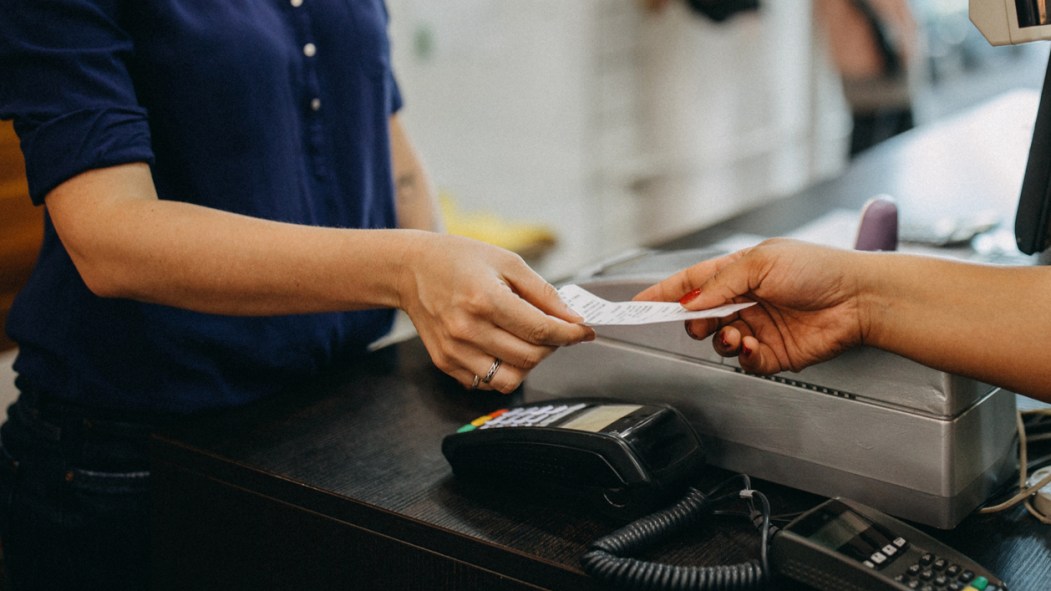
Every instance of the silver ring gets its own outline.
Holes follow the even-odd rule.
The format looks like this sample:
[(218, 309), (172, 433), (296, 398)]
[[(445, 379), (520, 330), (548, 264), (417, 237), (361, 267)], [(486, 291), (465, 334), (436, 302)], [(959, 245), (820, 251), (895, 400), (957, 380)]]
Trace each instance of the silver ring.
[(474, 375), (473, 381), (470, 388), (472, 390), (477, 389), (478, 386), (481, 380), (480, 376), (476, 375)]
[(502, 359), (496, 358), (495, 359), (484, 378), (481, 379), (481, 383), (489, 384), (495, 375), (502, 363)]

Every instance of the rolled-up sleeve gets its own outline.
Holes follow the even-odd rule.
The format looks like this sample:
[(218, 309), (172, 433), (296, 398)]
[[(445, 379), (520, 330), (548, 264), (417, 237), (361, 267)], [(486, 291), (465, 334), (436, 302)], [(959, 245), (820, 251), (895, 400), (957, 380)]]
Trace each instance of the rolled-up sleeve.
[(25, 159), (30, 195), (34, 203), (41, 204), (48, 193), (59, 184), (84, 171), (131, 162), (153, 162), (147, 113), (138, 103), (128, 66), (133, 56), (133, 41), (118, 23), (118, 2), (114, 0), (0, 0), (0, 102), (0, 118), (13, 120)]

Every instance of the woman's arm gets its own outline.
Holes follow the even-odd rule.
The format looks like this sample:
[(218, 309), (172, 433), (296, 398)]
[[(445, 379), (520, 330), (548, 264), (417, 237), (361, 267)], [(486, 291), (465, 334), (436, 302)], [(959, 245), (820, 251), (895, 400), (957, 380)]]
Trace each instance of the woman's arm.
[(472, 240), (417, 230), (355, 230), (312, 227), (269, 221), (158, 198), (146, 164), (128, 164), (83, 173), (61, 184), (46, 197), (46, 206), (60, 238), (89, 289), (103, 297), (128, 298), (212, 313), (244, 315), (288, 314), (382, 307), (400, 307), (410, 315), (437, 366), (468, 386), (476, 374), (484, 374), (496, 356), (505, 362), (492, 386), (506, 392), (517, 386), (529, 371), (556, 347), (594, 337), (558, 297), (556, 290), (513, 253)]
[(311, 227), (274, 222), (179, 202), (158, 199), (149, 169), (145, 164), (130, 164), (85, 172), (56, 187), (46, 198), (47, 209), (60, 237), (87, 286), (99, 296), (128, 298), (212, 313), (243, 315), (281, 314), (398, 306), (397, 278), (405, 273), (405, 263), (428, 237), (415, 232), (354, 231)]

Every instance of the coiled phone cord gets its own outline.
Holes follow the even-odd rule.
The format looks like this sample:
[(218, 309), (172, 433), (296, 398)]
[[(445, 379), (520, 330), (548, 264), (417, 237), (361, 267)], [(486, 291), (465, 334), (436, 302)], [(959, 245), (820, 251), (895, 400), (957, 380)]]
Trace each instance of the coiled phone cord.
[[(675, 505), (635, 521), (592, 543), (581, 559), (582, 566), (588, 574), (611, 588), (629, 590), (662, 591), (713, 590), (743, 590), (755, 588), (766, 581), (768, 572), (767, 549), (771, 531), (769, 502), (762, 493), (752, 490), (748, 476), (738, 475), (744, 482), (744, 488), (736, 492), (712, 498), (729, 480), (721, 484), (707, 494), (693, 488)], [(732, 565), (704, 566), (681, 566), (640, 560), (626, 555), (637, 552), (652, 544), (699, 522), (713, 504), (732, 498), (745, 498), (748, 502), (752, 521), (762, 532), (761, 558)], [(756, 510), (754, 499), (759, 499), (762, 509)]]

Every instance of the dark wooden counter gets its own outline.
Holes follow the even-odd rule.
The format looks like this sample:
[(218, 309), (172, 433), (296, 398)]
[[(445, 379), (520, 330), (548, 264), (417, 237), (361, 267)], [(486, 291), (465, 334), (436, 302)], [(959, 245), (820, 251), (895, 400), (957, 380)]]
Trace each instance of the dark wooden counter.
[[(587, 544), (617, 525), (579, 508), (525, 495), (516, 497), (465, 487), (455, 481), (440, 451), (441, 438), (473, 418), (515, 402), (518, 398), (466, 391), (434, 368), (418, 339), (395, 345), (283, 396), (239, 410), (201, 417), (155, 437), (154, 565), (156, 589), (550, 589), (565, 590), (597, 588), (578, 565)], [(972, 200), (1014, 199), (1026, 148), (1008, 141), (997, 157), (985, 157), (988, 167), (1004, 166), (1004, 178), (964, 171), (940, 178), (937, 158), (960, 159), (970, 147), (960, 143), (959, 132), (990, 145), (1005, 142), (984, 138), (983, 115), (974, 128), (969, 119), (897, 140), (857, 163), (845, 176), (667, 245), (676, 248), (698, 246), (740, 231), (770, 235), (784, 233), (834, 206), (856, 206), (878, 191), (906, 198), (921, 191), (964, 205)], [(970, 517), (950, 532), (925, 529), (1002, 576), (1014, 591), (1037, 591), (1051, 588), (1051, 533), (1020, 508), (997, 515)], [(652, 556), (673, 563), (710, 565), (740, 562), (758, 556), (759, 536), (744, 520), (714, 517), (693, 533), (655, 549)], [(757, 482), (755, 487), (769, 494), (776, 514), (806, 510), (822, 499), (777, 485)], [(697, 486), (710, 486), (728, 475), (716, 469), (698, 476)], [(770, 589), (799, 589), (790, 581), (774, 580)], [(928, 178), (911, 177), (925, 157)], [(1011, 117), (1018, 115), (1015, 105), (1004, 105)], [(946, 130), (956, 133), (928, 145)]]
[[(595, 588), (577, 564), (588, 542), (611, 531), (615, 523), (563, 504), (466, 489), (454, 480), (440, 452), (441, 438), (477, 416), (517, 400), (513, 397), (467, 392), (433, 368), (420, 341), (414, 340), (383, 350), (353, 367), (294, 393), (238, 411), (206, 417), (155, 439), (155, 560), (157, 589), (588, 589)], [(1051, 577), (1051, 534), (1020, 509), (993, 516), (972, 516), (950, 533), (924, 528), (1004, 577), (1015, 591), (1046, 589)], [(715, 518), (697, 531), (655, 551), (661, 560), (689, 564), (739, 563), (758, 555), (758, 534), (741, 519)], [(814, 506), (821, 499), (766, 482), (755, 486), (770, 495), (776, 513), (788, 513)], [(699, 487), (716, 483), (728, 474), (716, 469), (698, 479)], [(775, 581), (771, 589), (801, 588), (786, 581)]]

